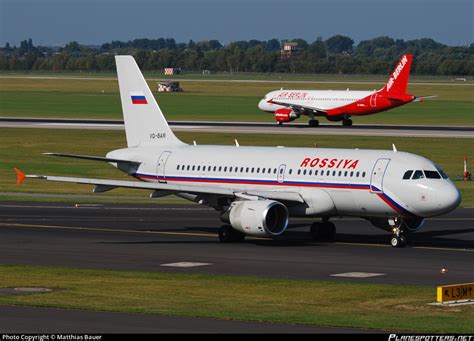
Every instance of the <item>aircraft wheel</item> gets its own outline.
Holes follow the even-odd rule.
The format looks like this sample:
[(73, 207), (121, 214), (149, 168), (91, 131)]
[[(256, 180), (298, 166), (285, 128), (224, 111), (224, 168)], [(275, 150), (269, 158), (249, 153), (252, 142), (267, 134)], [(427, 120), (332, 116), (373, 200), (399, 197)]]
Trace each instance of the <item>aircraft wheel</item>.
[(406, 246), (406, 237), (404, 236), (393, 236), (391, 240), (391, 243), (392, 247), (398, 248), (402, 248)]
[(309, 122), (309, 126), (311, 127), (315, 127), (319, 125), (319, 121), (315, 119), (311, 119)]
[(320, 222), (316, 222), (312, 224), (310, 228), (310, 234), (313, 240), (317, 240), (320, 238), (321, 234), (322, 226), (323, 224)]
[(353, 122), (351, 119), (347, 119), (343, 120), (343, 126), (352, 126)]
[(279, 121), (276, 123), (279, 125), (283, 125), (283, 122)]
[(330, 222), (317, 222), (312, 224), (310, 230), (310, 234), (314, 241), (315, 240), (319, 240), (323, 241), (334, 242), (336, 238), (336, 229), (334, 224)]
[(220, 242), (225, 243), (229, 243), (242, 242), (245, 238), (245, 234), (242, 233), (234, 229), (229, 225), (224, 225), (220, 228), (219, 233), (219, 238)]

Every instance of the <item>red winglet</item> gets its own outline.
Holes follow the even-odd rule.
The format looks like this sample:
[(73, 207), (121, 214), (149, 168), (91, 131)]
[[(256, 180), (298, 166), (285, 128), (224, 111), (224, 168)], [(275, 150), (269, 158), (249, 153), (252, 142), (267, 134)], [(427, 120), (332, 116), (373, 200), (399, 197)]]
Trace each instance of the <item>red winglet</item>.
[(15, 171), (17, 175), (17, 185), (20, 185), (22, 183), (26, 176), (22, 171), (16, 168), (14, 168)]

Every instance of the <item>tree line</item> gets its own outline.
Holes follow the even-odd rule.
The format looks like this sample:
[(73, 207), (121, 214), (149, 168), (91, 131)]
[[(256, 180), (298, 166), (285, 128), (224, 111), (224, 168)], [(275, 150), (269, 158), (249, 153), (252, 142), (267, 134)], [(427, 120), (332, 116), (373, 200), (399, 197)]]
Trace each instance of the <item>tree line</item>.
[(233, 42), (223, 46), (218, 40), (192, 41), (185, 43), (177, 43), (173, 38), (145, 39), (137, 39), (125, 42), (115, 41), (97, 46), (82, 45), (74, 41), (60, 47), (35, 46), (31, 39), (22, 41), (19, 47), (6, 43), (5, 47), (0, 48), (0, 71), (79, 71), (94, 72), (115, 70), (114, 54), (133, 54), (141, 69), (160, 71), (167, 67), (180, 68), (185, 71), (198, 72), (205, 70), (212, 72), (300, 73), (345, 74), (389, 74), (403, 53), (413, 53), (412, 74), (427, 75), (474, 76), (474, 42), (467, 46), (448, 46), (427, 38), (411, 40), (395, 39), (384, 36), (361, 41), (356, 46), (349, 36), (335, 35), (325, 40), (318, 38), (311, 43), (301, 39), (289, 40), (298, 44), (297, 50), (290, 56), (285, 58), (280, 54), (284, 42), (276, 39), (264, 41), (254, 40)]

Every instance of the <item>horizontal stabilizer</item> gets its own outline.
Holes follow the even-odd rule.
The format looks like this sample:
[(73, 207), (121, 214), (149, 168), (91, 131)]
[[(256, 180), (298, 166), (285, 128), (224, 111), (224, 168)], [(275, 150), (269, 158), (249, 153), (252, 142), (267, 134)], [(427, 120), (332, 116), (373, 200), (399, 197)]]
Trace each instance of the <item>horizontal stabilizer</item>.
[(439, 96), (436, 95), (430, 95), (426, 96), (415, 96), (414, 102), (422, 102), (426, 99), (435, 98)]

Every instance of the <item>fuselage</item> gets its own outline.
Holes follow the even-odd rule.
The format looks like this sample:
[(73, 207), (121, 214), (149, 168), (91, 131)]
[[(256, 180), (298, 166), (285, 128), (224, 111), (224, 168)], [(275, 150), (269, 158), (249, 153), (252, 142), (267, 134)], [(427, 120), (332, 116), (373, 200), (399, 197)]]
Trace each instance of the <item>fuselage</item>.
[(204, 187), (209, 184), (243, 193), (254, 190), (294, 192), (300, 194), (308, 204), (303, 208), (293, 209), (294, 215), (319, 216), (402, 217), (428, 217), (445, 213), (460, 205), (460, 193), (438, 166), (428, 159), (413, 154), (402, 152), (373, 150), (308, 148), (266, 147), (199, 146), (183, 145), (164, 148), (148, 147), (121, 149), (109, 153), (107, 157), (138, 161), (142, 163), (133, 175), (144, 181), (193, 185)]
[[(397, 96), (396, 100), (383, 95), (378, 91), (355, 91), (349, 90), (345, 91), (331, 90), (278, 90), (267, 93), (258, 105), (259, 109), (267, 112), (274, 113), (278, 110), (287, 108), (292, 105), (298, 107), (310, 109), (315, 108), (314, 116), (327, 116), (328, 118), (340, 116), (357, 116), (368, 115), (387, 110), (413, 101), (415, 97), (408, 94)], [(276, 103), (286, 102), (289, 105), (281, 105)]]

